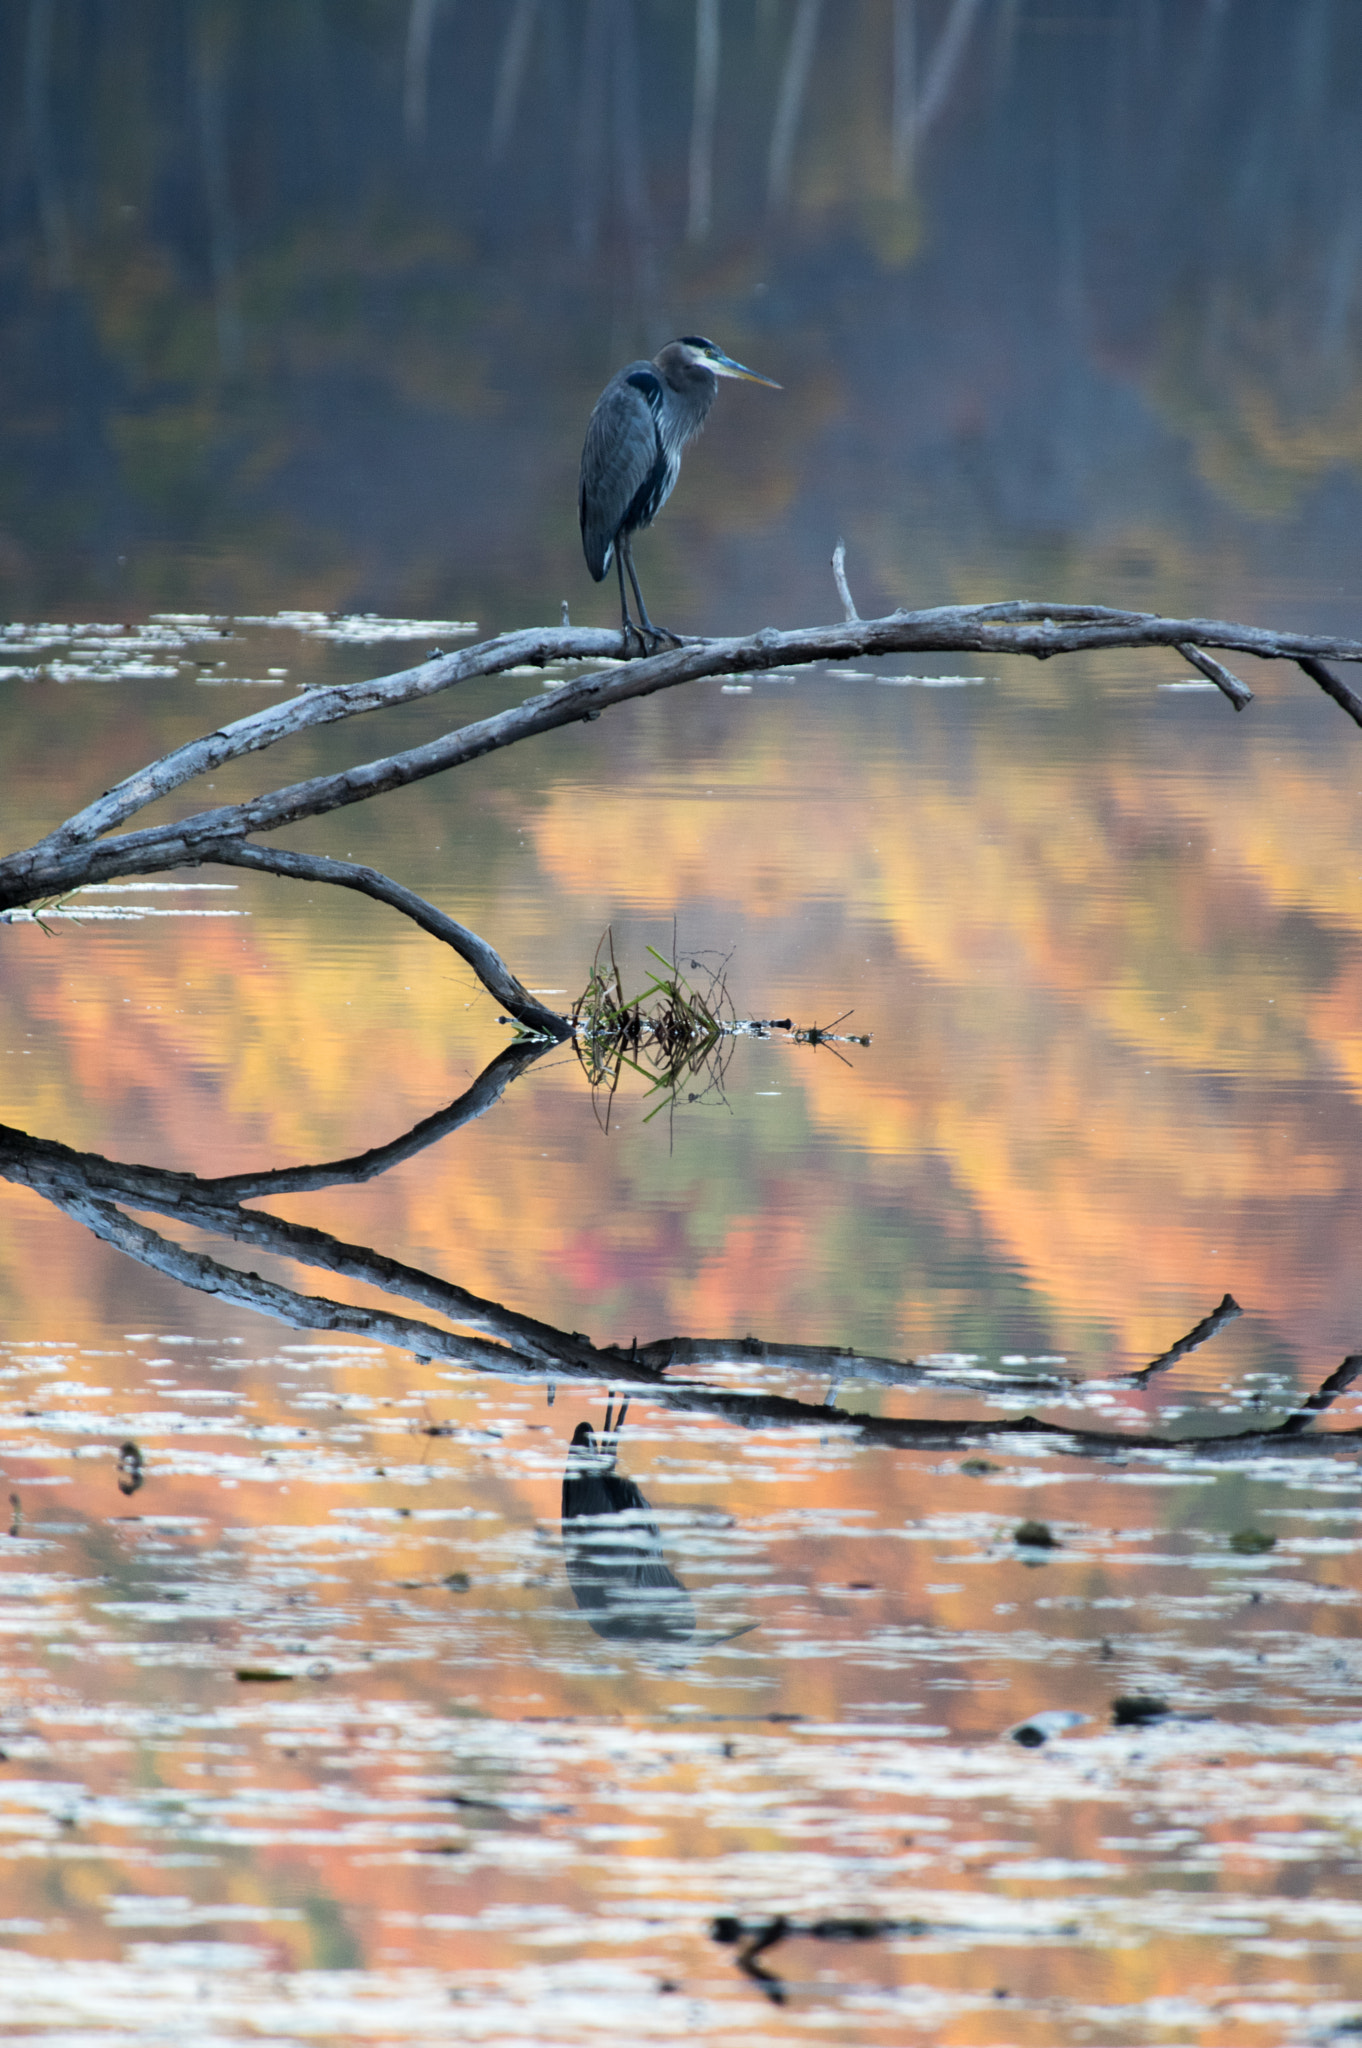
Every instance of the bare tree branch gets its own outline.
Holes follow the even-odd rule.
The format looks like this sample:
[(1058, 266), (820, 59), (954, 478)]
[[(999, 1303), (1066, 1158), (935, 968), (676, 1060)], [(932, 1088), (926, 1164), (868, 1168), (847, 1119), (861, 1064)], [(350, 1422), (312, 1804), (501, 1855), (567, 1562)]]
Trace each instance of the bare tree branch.
[(407, 888), (369, 867), (330, 858), (239, 842), (222, 845), (215, 857), (221, 863), (267, 871), (286, 877), (333, 884), (353, 889), (393, 908), (412, 919), (425, 931), (449, 945), (471, 966), (486, 988), (522, 1026), (561, 1041), (571, 1035), (571, 1025), (528, 992), (489, 944)]
[(387, 792), (634, 699), (706, 677), (831, 660), (959, 651), (1047, 659), (1061, 653), (1121, 647), (1223, 647), (1263, 658), (1294, 660), (1362, 724), (1362, 701), (1321, 666), (1325, 660), (1362, 661), (1362, 641), (1279, 633), (1220, 621), (1171, 619), (1102, 608), (1013, 601), (989, 606), (952, 607), (782, 633), (770, 628), (750, 637), (700, 641), (587, 675), (415, 748), (278, 789), (242, 804), (217, 807), (169, 824), (95, 841), (95, 835), (199, 773), (307, 727), (431, 693), (472, 676), (497, 673), (521, 663), (597, 660), (619, 654), (619, 634), (560, 627), (506, 637), (390, 678), (309, 695), (212, 733), (148, 767), (35, 845), (0, 861), (0, 910), (30, 903), (88, 882), (217, 860), (224, 845)]
[[(304, 730), (440, 693), (466, 680), (494, 675), (516, 666), (538, 666), (565, 658), (562, 629), (532, 629), (431, 659), (385, 677), (313, 690), (268, 706), (171, 751), (118, 784), (35, 844), (33, 851), (91, 841), (191, 779)], [(620, 652), (618, 632), (584, 630), (571, 632), (570, 659), (613, 658)]]
[[(176, 749), (125, 779), (34, 844), (0, 860), (0, 914), (112, 878), (220, 862), (351, 887), (399, 910), (460, 953), (518, 1023), (560, 1038), (569, 1034), (568, 1022), (537, 1002), (487, 943), (376, 870), (246, 844), (253, 836), (391, 791), (635, 699), (701, 679), (832, 660), (962, 652), (1048, 659), (1057, 654), (1120, 647), (1174, 648), (1242, 709), (1252, 693), (1205, 648), (1233, 649), (1259, 658), (1292, 660), (1362, 725), (1362, 698), (1324, 666), (1327, 661), (1362, 662), (1362, 642), (1323, 636), (1286, 634), (1215, 620), (1178, 620), (1105, 608), (1020, 601), (906, 612), (867, 622), (855, 616), (840, 546), (833, 567), (848, 618), (838, 625), (691, 642), (639, 660), (625, 660), (619, 634), (564, 626), (510, 634), (378, 679), (310, 692), (228, 724)], [(114, 828), (199, 775), (312, 727), (439, 693), (473, 677), (570, 662), (609, 663), (425, 744), (159, 825), (118, 834)]]
[(1362, 725), (1362, 698), (1346, 683), (1332, 673), (1317, 656), (1308, 654), (1296, 657), (1303, 672), (1340, 705), (1357, 724)]

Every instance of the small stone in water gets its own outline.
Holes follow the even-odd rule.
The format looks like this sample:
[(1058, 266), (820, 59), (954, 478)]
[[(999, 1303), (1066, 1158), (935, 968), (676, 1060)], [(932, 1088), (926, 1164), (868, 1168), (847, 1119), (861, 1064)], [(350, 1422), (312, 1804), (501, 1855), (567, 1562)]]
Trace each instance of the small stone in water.
[(1118, 1696), (1112, 1703), (1112, 1719), (1115, 1726), (1143, 1726), (1168, 1714), (1170, 1710), (1168, 1702), (1158, 1696), (1142, 1694)]

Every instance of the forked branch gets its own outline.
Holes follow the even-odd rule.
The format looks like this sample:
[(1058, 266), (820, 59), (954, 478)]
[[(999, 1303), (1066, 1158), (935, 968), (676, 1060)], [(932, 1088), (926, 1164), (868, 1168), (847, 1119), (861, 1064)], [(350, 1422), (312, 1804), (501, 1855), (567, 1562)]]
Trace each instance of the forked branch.
[[(897, 612), (873, 621), (856, 618), (841, 558), (837, 578), (848, 617), (836, 625), (696, 641), (642, 659), (622, 662), (617, 633), (561, 627), (510, 634), (372, 681), (312, 691), (242, 718), (174, 750), (121, 781), (34, 844), (0, 860), (0, 912), (40, 903), (91, 883), (218, 862), (351, 887), (397, 909), (460, 953), (500, 1003), (526, 1027), (562, 1037), (570, 1024), (537, 1002), (485, 942), (403, 887), (369, 868), (257, 846), (255, 836), (403, 787), (629, 701), (698, 680), (836, 660), (957, 653), (1049, 659), (1057, 654), (1119, 648), (1170, 648), (1208, 677), (1242, 710), (1253, 694), (1208, 648), (1293, 662), (1362, 726), (1362, 698), (1325, 664), (1362, 662), (1362, 641), (1277, 632), (1220, 621), (1170, 618), (1098, 607), (1021, 602)], [(125, 832), (116, 829), (196, 777), (304, 730), (443, 692), (463, 682), (521, 667), (581, 662), (597, 664), (515, 706), (454, 728), (435, 740), (331, 774), (284, 785), (242, 803), (220, 805), (168, 822)]]

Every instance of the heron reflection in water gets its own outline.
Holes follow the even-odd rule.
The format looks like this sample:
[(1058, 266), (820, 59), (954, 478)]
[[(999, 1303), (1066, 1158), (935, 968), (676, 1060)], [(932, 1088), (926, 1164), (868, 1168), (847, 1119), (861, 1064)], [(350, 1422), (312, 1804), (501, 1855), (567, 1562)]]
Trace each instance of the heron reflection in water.
[[(652, 523), (676, 485), (684, 447), (700, 433), (716, 396), (719, 378), (743, 379), (779, 389), (779, 385), (731, 359), (709, 339), (692, 335), (668, 343), (652, 361), (639, 360), (626, 365), (610, 380), (591, 414), (582, 455), (579, 491), (579, 512), (584, 552), (593, 580), (603, 581), (614, 558), (619, 582), (625, 655), (634, 636), (649, 653), (665, 640), (681, 645), (679, 636), (652, 623), (645, 607), (632, 556), (631, 535)], [(627, 569), (640, 619), (636, 626), (632, 620), (623, 578)]]
[(664, 1560), (661, 1538), (647, 1501), (635, 1483), (616, 1470), (618, 1439), (629, 1406), (622, 1401), (612, 1429), (610, 1402), (607, 1406), (603, 1436), (598, 1440), (588, 1422), (578, 1423), (568, 1454), (562, 1489), (563, 1536), (568, 1579), (576, 1600), (596, 1634), (615, 1641), (681, 1642), (694, 1636), (697, 1621), (689, 1594)]

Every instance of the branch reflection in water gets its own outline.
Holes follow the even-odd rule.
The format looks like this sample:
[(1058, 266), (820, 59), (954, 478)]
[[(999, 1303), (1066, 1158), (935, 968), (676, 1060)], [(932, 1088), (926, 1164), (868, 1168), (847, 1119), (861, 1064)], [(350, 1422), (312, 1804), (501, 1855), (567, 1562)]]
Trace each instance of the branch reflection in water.
[[(339, 1161), (212, 1178), (111, 1160), (0, 1125), (0, 1177), (31, 1188), (106, 1244), (182, 1284), (298, 1328), (352, 1332), (389, 1346), (504, 1379), (646, 1390), (649, 1400), (674, 1411), (705, 1414), (747, 1429), (804, 1427), (886, 1448), (964, 1450), (992, 1440), (1026, 1438), (1063, 1456), (1121, 1462), (1133, 1455), (1237, 1463), (1263, 1454), (1315, 1456), (1357, 1450), (1362, 1428), (1317, 1432), (1313, 1425), (1362, 1372), (1362, 1356), (1349, 1356), (1297, 1409), (1268, 1426), (1175, 1438), (1162, 1431), (1083, 1427), (1014, 1411), (973, 1420), (868, 1414), (833, 1405), (838, 1384), (858, 1382), (1015, 1401), (1018, 1392), (1071, 1406), (1078, 1389), (1139, 1385), (1212, 1338), (1241, 1311), (1230, 1297), (1137, 1374), (1111, 1375), (1002, 1370), (956, 1358), (946, 1363), (873, 1357), (839, 1347), (769, 1343), (747, 1336), (724, 1339), (664, 1338), (645, 1345), (600, 1346), (383, 1254), (246, 1205), (250, 1199), (369, 1181), (490, 1110), (516, 1075), (555, 1047), (541, 1043), (508, 1047), (455, 1102), (383, 1147)], [(457, 1326), (306, 1293), (196, 1252), (125, 1214), (127, 1208), (167, 1215), (206, 1232), (383, 1291)], [(775, 1393), (738, 1391), (677, 1372), (731, 1371), (734, 1366), (826, 1376), (832, 1388), (824, 1404)], [(630, 1483), (614, 1474), (614, 1484), (631, 1489), (630, 1509), (647, 1507)], [(602, 1498), (602, 1512), (621, 1512), (623, 1495), (612, 1503)]]

